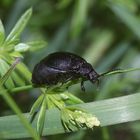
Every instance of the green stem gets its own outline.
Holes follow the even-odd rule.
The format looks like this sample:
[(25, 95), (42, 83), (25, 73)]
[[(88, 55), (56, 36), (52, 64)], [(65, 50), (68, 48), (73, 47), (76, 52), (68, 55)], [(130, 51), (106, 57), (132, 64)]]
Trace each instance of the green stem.
[(111, 72), (106, 72), (99, 75), (101, 76), (106, 76), (114, 74), (124, 73), (129, 72), (140, 70), (140, 68), (128, 68), (130, 69), (126, 69), (122, 70), (124, 69), (109, 71)]
[(33, 85), (27, 85), (25, 86), (14, 88), (10, 90), (7, 91), (10, 93), (15, 93), (23, 91), (29, 90), (34, 88)]
[(110, 140), (110, 136), (108, 130), (108, 128), (107, 127), (103, 127), (102, 130), (102, 135), (104, 140)]
[(14, 93), (22, 92), (23, 91), (30, 90), (34, 88), (33, 85), (28, 85), (20, 87), (19, 87), (8, 90), (4, 89), (0, 91), (0, 95), (2, 95), (3, 92)]

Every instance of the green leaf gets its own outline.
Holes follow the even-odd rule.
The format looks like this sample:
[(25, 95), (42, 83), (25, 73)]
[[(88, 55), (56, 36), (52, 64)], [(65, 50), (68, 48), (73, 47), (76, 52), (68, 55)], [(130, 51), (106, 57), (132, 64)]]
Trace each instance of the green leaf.
[[(7, 64), (4, 60), (0, 59), (0, 75), (1, 77), (4, 76), (4, 75), (8, 70), (10, 68), (9, 64)], [(4, 85), (5, 85), (7, 89), (11, 89), (15, 87), (14, 83), (11, 77), (11, 75), (7, 80)]]
[(35, 102), (32, 107), (30, 111), (30, 114), (33, 115), (39, 108), (42, 102), (44, 97), (43, 98), (43, 94), (41, 94)]
[(17, 58), (14, 62), (9, 68), (8, 70), (7, 68), (7, 70), (4, 75), (4, 77), (3, 75), (0, 79), (0, 85), (1, 87), (10, 76), (12, 71), (13, 71), (16, 66), (21, 60), (20, 58)]
[[(0, 21), (0, 45), (2, 44), (5, 38), (5, 32), (1, 19)], [(1, 47), (2, 46), (0, 46), (0, 47)]]
[(15, 57), (19, 57), (23, 58), (22, 54), (19, 52), (13, 51), (15, 52), (10, 53), (10, 56)]
[[(88, 103), (84, 103), (77, 106), (85, 109), (85, 110), (94, 115), (100, 120), (101, 124), (102, 127), (111, 125), (140, 120), (140, 110), (139, 112), (140, 104), (140, 93), (135, 94), (126, 96), (120, 97), (104, 100)], [(9, 138), (12, 139), (29, 137), (29, 135), (18, 119), (16, 115), (11, 115), (13, 116), (8, 116), (0, 117), (0, 131), (3, 135), (4, 138), (7, 139)], [(46, 120), (44, 123), (44, 128), (43, 135), (50, 135), (54, 134), (65, 133), (64, 127), (63, 126), (61, 122), (60, 115), (60, 111), (57, 109), (51, 109), (46, 112)], [(29, 118), (29, 114), (24, 115), (28, 118)], [(33, 122), (36, 123), (37, 119)]]
[(47, 42), (42, 40), (38, 41), (34, 41), (25, 43), (30, 46), (30, 51), (35, 51), (39, 49), (41, 49), (47, 45)]
[(12, 62), (14, 59), (10, 54), (9, 56), (9, 52), (5, 52), (7, 51), (3, 52), (0, 54), (0, 59), (4, 60), (6, 63), (12, 64)]
[(85, 103), (82, 101), (82, 100), (75, 96), (71, 93), (67, 91), (61, 94), (60, 95), (61, 99), (65, 101), (66, 103), (70, 105), (75, 104)]
[(7, 43), (9, 43), (9, 42), (17, 40), (24, 29), (32, 14), (32, 8), (31, 8), (27, 10), (21, 17), (18, 21), (15, 26), (7, 37), (6, 40)]
[(44, 126), (45, 119), (46, 111), (47, 104), (46, 101), (46, 95), (44, 95), (44, 99), (42, 105), (41, 104), (41, 109), (40, 109), (37, 121), (37, 132), (40, 134), (38, 135), (42, 135), (42, 133)]
[(24, 43), (21, 43), (17, 44), (15, 47), (14, 45), (14, 50), (18, 52), (25, 52), (29, 50), (30, 46)]

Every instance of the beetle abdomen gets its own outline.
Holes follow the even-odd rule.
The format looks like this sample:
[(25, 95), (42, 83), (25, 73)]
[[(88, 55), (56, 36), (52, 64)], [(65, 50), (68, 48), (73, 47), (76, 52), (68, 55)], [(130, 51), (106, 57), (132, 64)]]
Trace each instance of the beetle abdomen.
[(48, 85), (56, 85), (58, 83), (65, 83), (67, 81), (71, 79), (71, 80), (74, 79), (74, 76), (71, 76), (75, 74), (72, 74), (72, 72), (61, 71), (54, 68), (49, 67), (41, 63), (40, 63), (36, 65), (33, 72), (32, 77), (32, 83), (39, 86)]
[(42, 62), (49, 67), (54, 67), (52, 68), (63, 70), (69, 70), (73, 69), (73, 65), (74, 67), (77, 66), (82, 63), (83, 63), (87, 62), (82, 58), (74, 54), (66, 52), (57, 52), (52, 54), (51, 54), (44, 58), (41, 62)]

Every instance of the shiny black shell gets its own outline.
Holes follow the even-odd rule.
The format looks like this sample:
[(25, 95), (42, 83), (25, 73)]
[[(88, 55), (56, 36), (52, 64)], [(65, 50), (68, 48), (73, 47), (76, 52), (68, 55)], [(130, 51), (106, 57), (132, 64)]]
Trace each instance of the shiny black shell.
[(87, 63), (86, 60), (75, 54), (67, 52), (56, 52), (49, 55), (42, 60), (37, 64), (35, 66), (33, 70), (32, 77), (32, 83), (37, 86), (54, 85), (55, 85), (58, 83), (64, 83), (68, 81), (73, 80), (80, 78), (82, 79), (81, 86), (82, 90), (85, 90), (83, 84), (83, 83), (85, 80), (89, 80), (93, 83), (97, 81), (98, 81), (99, 75), (93, 68), (91, 65), (92, 64)]

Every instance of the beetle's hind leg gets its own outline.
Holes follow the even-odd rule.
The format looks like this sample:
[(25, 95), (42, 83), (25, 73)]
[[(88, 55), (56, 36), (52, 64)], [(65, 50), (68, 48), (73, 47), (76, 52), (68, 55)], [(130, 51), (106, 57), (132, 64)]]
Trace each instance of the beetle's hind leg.
[[(61, 87), (63, 87), (63, 85), (68, 85), (66, 84), (74, 78), (71, 76), (66, 79), (63, 79), (62, 83), (60, 84), (62, 84)], [(65, 89), (68, 89), (69, 85), (65, 87), (67, 88)]]

